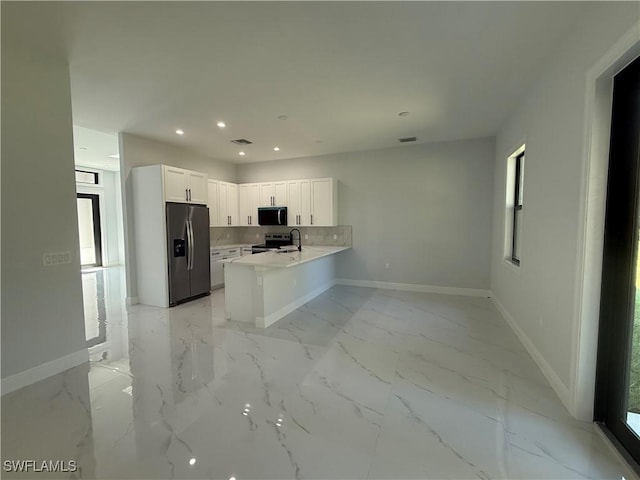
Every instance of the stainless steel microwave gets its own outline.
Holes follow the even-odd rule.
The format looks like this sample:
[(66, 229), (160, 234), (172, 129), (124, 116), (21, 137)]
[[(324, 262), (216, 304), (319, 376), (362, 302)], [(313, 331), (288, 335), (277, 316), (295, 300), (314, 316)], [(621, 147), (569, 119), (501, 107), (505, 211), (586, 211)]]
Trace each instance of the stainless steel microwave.
[(287, 207), (259, 207), (258, 210), (258, 224), (262, 226), (267, 225), (288, 225), (287, 216)]

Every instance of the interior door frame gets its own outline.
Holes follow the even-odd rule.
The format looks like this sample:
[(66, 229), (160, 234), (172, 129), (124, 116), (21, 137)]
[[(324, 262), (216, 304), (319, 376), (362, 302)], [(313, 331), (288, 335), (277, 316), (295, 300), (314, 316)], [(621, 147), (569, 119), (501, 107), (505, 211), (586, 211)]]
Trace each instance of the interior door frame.
[(100, 194), (94, 193), (77, 192), (75, 197), (91, 200), (92, 204), (93, 231), (94, 237), (94, 243), (96, 262), (92, 264), (87, 264), (81, 266), (83, 267), (100, 267), (104, 265), (103, 252), (103, 244), (100, 206), (101, 202)]
[(640, 179), (640, 88), (640, 56), (615, 76), (614, 82), (605, 219), (600, 311), (594, 413), (594, 420), (598, 422), (614, 436), (636, 463), (640, 461), (640, 437), (626, 423), (630, 357), (632, 352), (633, 315), (635, 308), (635, 270), (638, 252), (639, 204)]

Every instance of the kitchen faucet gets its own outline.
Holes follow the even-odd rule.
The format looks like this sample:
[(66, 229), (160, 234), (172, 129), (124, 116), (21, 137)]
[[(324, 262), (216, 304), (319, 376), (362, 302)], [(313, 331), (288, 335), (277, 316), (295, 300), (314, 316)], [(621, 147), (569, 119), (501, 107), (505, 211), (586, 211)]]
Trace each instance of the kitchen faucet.
[(299, 229), (295, 228), (289, 232), (290, 236), (295, 231), (299, 232), (298, 233), (298, 251), (301, 251), (302, 244), (301, 243), (301, 233)]

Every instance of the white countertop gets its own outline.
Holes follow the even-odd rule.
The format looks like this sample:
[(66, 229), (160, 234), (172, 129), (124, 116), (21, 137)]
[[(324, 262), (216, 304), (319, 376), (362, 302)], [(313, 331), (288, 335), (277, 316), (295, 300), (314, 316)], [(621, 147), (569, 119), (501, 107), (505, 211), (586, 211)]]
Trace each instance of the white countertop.
[(296, 251), (283, 253), (274, 252), (272, 251), (224, 260), (221, 262), (242, 265), (281, 268), (287, 268), (315, 260), (322, 257), (338, 253), (351, 248), (342, 246), (303, 246), (301, 252)]
[(249, 244), (230, 244), (226, 245), (210, 245), (210, 250), (224, 250), (236, 248), (250, 247), (253, 245)]

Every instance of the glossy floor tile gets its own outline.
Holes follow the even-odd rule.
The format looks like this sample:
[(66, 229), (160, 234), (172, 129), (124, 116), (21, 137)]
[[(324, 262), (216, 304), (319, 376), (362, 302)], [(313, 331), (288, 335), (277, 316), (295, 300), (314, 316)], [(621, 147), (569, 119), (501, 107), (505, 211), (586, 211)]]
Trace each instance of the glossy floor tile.
[[(265, 330), (224, 320), (224, 292), (170, 309), (136, 306), (127, 310), (111, 305), (106, 319), (106, 342), (91, 348), (91, 362), (2, 397), (2, 459), (75, 460), (79, 469), (74, 473), (38, 474), (37, 478), (89, 478), (344, 479), (465, 479), (469, 478), (542, 479), (622, 478), (622, 468), (588, 423), (576, 421), (570, 416), (489, 299), (336, 286)], [(5, 478), (28, 476), (4, 472)]]

